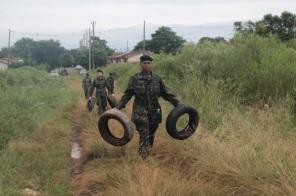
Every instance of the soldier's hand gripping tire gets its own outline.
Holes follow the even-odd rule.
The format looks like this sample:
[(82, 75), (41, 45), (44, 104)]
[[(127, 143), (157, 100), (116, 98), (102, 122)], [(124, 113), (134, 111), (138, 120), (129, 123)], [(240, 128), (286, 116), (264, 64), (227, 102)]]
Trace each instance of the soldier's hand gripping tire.
[(89, 98), (87, 104), (87, 108), (90, 113), (93, 109), (95, 105), (95, 98)]
[[(180, 104), (172, 110), (169, 114), (166, 121), (166, 128), (169, 135), (174, 138), (179, 140), (183, 140), (188, 138), (193, 135), (196, 130), (198, 126), (199, 120), (199, 116), (197, 110), (190, 106)], [(177, 130), (177, 129), (176, 125), (179, 118), (184, 114), (188, 114), (189, 116), (189, 121), (185, 128), (181, 130)]]
[(118, 106), (118, 102), (115, 97), (111, 94), (107, 96), (107, 100), (109, 104), (111, 107), (112, 108), (114, 108)]
[[(109, 110), (102, 114), (98, 122), (98, 125), (99, 131), (103, 139), (110, 144), (114, 146), (123, 146), (130, 142), (133, 137), (134, 128), (134, 124), (130, 121), (126, 114), (115, 108), (110, 110)], [(124, 130), (124, 134), (122, 138), (119, 138), (113, 135), (108, 125), (108, 121), (110, 120), (113, 119), (119, 121), (122, 126), (123, 126)]]

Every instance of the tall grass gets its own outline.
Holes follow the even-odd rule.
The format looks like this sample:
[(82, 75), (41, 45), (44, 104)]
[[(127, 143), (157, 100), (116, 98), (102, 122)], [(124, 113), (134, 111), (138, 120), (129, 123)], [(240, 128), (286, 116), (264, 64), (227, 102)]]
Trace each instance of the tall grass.
[[(267, 103), (281, 99), (287, 96), (295, 96), (296, 78), (296, 50), (274, 37), (264, 38), (254, 35), (250, 35), (246, 37), (241, 37), (238, 35), (229, 43), (218, 43), (206, 42), (201, 44), (189, 45), (183, 48), (179, 55), (173, 56), (163, 54), (156, 59), (156, 70), (169, 79), (173, 81), (181, 80), (181, 82), (186, 83), (186, 80), (197, 79), (206, 83), (213, 80), (219, 82), (219, 88), (226, 94), (239, 97), (241, 102), (249, 104), (258, 104)], [(178, 88), (177, 84), (175, 87)]]
[(65, 195), (69, 194), (70, 170), (68, 155), (69, 151), (69, 140), (71, 132), (71, 125), (69, 117), (74, 101), (75, 93), (67, 87), (63, 79), (50, 75), (44, 71), (24, 67), (10, 70), (4, 72), (0, 72), (0, 86), (1, 90), (0, 103), (0, 186), (0, 195), (21, 195), (23, 190), (27, 188), (38, 192), (42, 195)]

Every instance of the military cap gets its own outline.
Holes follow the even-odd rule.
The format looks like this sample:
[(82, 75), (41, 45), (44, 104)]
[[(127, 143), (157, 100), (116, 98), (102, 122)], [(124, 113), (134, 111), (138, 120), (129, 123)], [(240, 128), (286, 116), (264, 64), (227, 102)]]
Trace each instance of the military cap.
[(99, 72), (103, 73), (104, 72), (100, 69), (96, 69), (98, 70), (95, 72)]
[(151, 56), (147, 55), (142, 55), (140, 58), (140, 62), (147, 61), (153, 61), (153, 58)]

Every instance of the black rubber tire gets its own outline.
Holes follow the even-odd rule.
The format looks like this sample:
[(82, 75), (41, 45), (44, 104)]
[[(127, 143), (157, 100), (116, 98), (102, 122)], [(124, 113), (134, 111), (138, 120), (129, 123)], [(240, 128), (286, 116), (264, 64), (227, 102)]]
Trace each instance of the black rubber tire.
[[(197, 110), (190, 106), (180, 104), (171, 111), (168, 116), (166, 122), (166, 128), (169, 135), (174, 138), (180, 140), (184, 140), (188, 138), (194, 134), (198, 126), (199, 120), (199, 116)], [(184, 114), (188, 114), (189, 116), (189, 121), (186, 127), (183, 129), (179, 131), (177, 130), (176, 125), (179, 118)]]
[[(130, 142), (133, 137), (134, 127), (134, 125), (124, 113), (119, 110), (115, 108), (110, 110), (109, 110), (102, 114), (98, 122), (98, 128), (101, 135), (104, 140), (108, 143), (114, 146), (123, 146)], [(124, 134), (122, 138), (119, 138), (113, 135), (110, 130), (108, 124), (108, 122), (111, 118), (120, 122), (124, 129)]]
[(92, 111), (95, 105), (95, 99), (94, 98), (90, 98), (92, 99), (88, 100), (87, 104), (87, 108), (89, 112), (93, 112)]
[(118, 102), (114, 96), (112, 95), (108, 95), (107, 98), (108, 102), (112, 109), (113, 108), (114, 108), (118, 106)]

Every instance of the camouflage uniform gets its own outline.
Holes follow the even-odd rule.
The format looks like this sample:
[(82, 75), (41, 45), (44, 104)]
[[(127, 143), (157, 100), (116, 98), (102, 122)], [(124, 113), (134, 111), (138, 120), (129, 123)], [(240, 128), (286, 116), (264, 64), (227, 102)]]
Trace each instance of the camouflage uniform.
[(111, 89), (109, 90), (108, 88), (108, 94), (113, 94), (114, 92), (114, 83), (115, 79), (114, 76), (110, 75), (109, 75), (107, 79), (107, 81)]
[(97, 101), (96, 103), (98, 107), (98, 113), (99, 115), (103, 113), (105, 111), (107, 104), (107, 96), (106, 87), (108, 90), (111, 89), (104, 76), (95, 79), (92, 83), (89, 93), (89, 97), (91, 97), (95, 88), (96, 88), (96, 97)]
[(87, 76), (83, 79), (82, 83), (82, 87), (84, 90), (84, 94), (86, 99), (87, 98), (89, 89), (91, 87), (92, 83), (91, 77), (90, 79), (89, 76)]
[(137, 131), (139, 131), (140, 135), (139, 154), (145, 159), (149, 155), (149, 151), (153, 145), (154, 139), (154, 135), (162, 119), (161, 114), (161, 108), (157, 98), (161, 97), (170, 102), (175, 106), (176, 106), (180, 103), (173, 94), (168, 91), (164, 84), (162, 80), (157, 74), (141, 72), (134, 75), (130, 80), (127, 88), (120, 102), (118, 107), (119, 109), (124, 108), (128, 101), (134, 96), (135, 98), (133, 106), (132, 121), (135, 123)]

